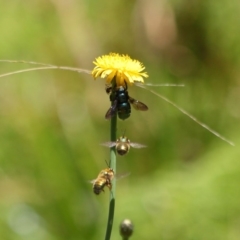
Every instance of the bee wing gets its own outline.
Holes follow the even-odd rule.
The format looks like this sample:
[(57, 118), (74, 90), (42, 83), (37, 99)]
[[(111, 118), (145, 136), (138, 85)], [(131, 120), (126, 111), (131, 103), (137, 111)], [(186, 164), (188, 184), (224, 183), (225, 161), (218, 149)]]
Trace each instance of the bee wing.
[(100, 145), (105, 146), (110, 148), (115, 146), (116, 144), (116, 142), (103, 142), (105, 143), (101, 143)]
[(148, 109), (148, 107), (143, 103), (130, 97), (129, 96), (129, 101), (136, 110), (147, 111)]
[[(117, 179), (115, 180), (119, 180), (123, 178), (128, 177), (131, 173), (132, 172), (128, 172), (123, 174), (119, 174), (116, 176), (114, 175), (112, 179), (115, 178)], [(97, 179), (92, 179), (94, 180), (89, 181), (87, 182), (94, 184)]]
[(115, 113), (112, 107), (110, 107), (105, 115), (105, 119), (109, 120), (110, 119), (116, 114), (116, 111)]
[(87, 181), (88, 183), (93, 184), (95, 183), (96, 179), (91, 180)]
[(132, 172), (127, 172), (129, 173), (126, 173), (115, 176), (116, 180), (119, 180), (123, 178), (128, 177), (131, 173)]
[(130, 145), (131, 147), (136, 148), (144, 148), (148, 146), (142, 144), (131, 142)]
[(110, 119), (116, 114), (117, 110), (117, 102), (116, 99), (111, 107), (110, 107), (105, 115), (105, 119), (108, 119), (106, 120)]

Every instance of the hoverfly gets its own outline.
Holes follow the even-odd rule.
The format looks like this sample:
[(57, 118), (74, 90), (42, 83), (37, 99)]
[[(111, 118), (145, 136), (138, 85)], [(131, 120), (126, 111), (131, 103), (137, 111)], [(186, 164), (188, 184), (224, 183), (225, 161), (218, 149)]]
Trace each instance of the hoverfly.
[(148, 107), (143, 103), (139, 101), (134, 99), (128, 95), (127, 86), (126, 82), (125, 84), (125, 88), (122, 86), (118, 87), (114, 93), (113, 94), (111, 85), (106, 87), (106, 92), (111, 95), (110, 96), (110, 100), (113, 104), (112, 105), (107, 112), (105, 116), (106, 119), (110, 119), (111, 117), (115, 116), (116, 113), (118, 113), (118, 117), (123, 120), (127, 119), (130, 116), (131, 112), (131, 104), (136, 110), (147, 111)]
[(104, 146), (110, 147), (110, 148), (115, 146), (116, 148), (117, 153), (122, 156), (128, 153), (130, 149), (130, 147), (137, 148), (143, 148), (148, 146), (144, 145), (143, 145), (139, 143), (130, 142), (130, 141), (127, 137), (123, 135), (124, 136), (120, 136), (116, 141), (117, 142), (107, 142), (100, 144)]
[(111, 190), (112, 185), (111, 182), (114, 177), (114, 172), (112, 168), (107, 168), (105, 169), (104, 169), (100, 172), (95, 180), (91, 181), (93, 184), (93, 192), (97, 195), (98, 195), (103, 191), (104, 193), (104, 187), (106, 186)]

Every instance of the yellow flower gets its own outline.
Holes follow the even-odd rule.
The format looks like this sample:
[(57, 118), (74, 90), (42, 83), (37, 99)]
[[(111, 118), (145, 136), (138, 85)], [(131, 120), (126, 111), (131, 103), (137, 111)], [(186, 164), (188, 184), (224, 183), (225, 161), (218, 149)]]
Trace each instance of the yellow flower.
[(111, 53), (108, 55), (104, 55), (100, 57), (96, 58), (96, 59), (93, 63), (96, 65), (92, 72), (93, 77), (96, 79), (97, 77), (106, 78), (106, 84), (110, 84), (115, 76), (117, 88), (119, 86), (125, 86), (125, 82), (130, 85), (134, 83), (135, 82), (144, 82), (143, 77), (148, 77), (147, 73), (146, 72), (142, 72), (145, 68), (142, 63), (141, 64), (138, 60), (134, 60), (132, 59), (127, 55), (120, 55), (115, 53)]

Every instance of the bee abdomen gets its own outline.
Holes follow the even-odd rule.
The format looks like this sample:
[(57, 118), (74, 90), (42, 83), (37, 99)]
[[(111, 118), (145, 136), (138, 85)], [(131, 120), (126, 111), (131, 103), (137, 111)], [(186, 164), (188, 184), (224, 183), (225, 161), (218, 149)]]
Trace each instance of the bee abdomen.
[(99, 195), (103, 190), (104, 192), (104, 186), (105, 188), (106, 182), (104, 181), (98, 181), (94, 183), (93, 188), (93, 192), (97, 195)]
[(125, 102), (118, 105), (118, 114), (119, 118), (123, 120), (128, 118), (130, 116), (131, 112), (131, 107), (129, 103), (127, 102)]
[(119, 155), (123, 156), (123, 155), (127, 154), (130, 148), (128, 145), (129, 144), (120, 144), (116, 147), (116, 151), (117, 151)]
[(101, 189), (97, 188), (93, 188), (94, 193), (97, 195), (99, 195), (101, 192), (102, 191), (104, 190), (100, 188)]

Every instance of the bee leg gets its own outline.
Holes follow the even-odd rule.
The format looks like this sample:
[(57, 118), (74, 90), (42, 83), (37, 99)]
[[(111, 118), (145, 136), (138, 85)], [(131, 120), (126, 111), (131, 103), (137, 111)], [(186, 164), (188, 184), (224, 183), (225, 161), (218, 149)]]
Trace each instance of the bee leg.
[(109, 183), (108, 181), (107, 186), (109, 189), (110, 191), (112, 189), (112, 185), (110, 181)]
[(125, 86), (126, 91), (128, 88), (127, 82), (124, 80)]

